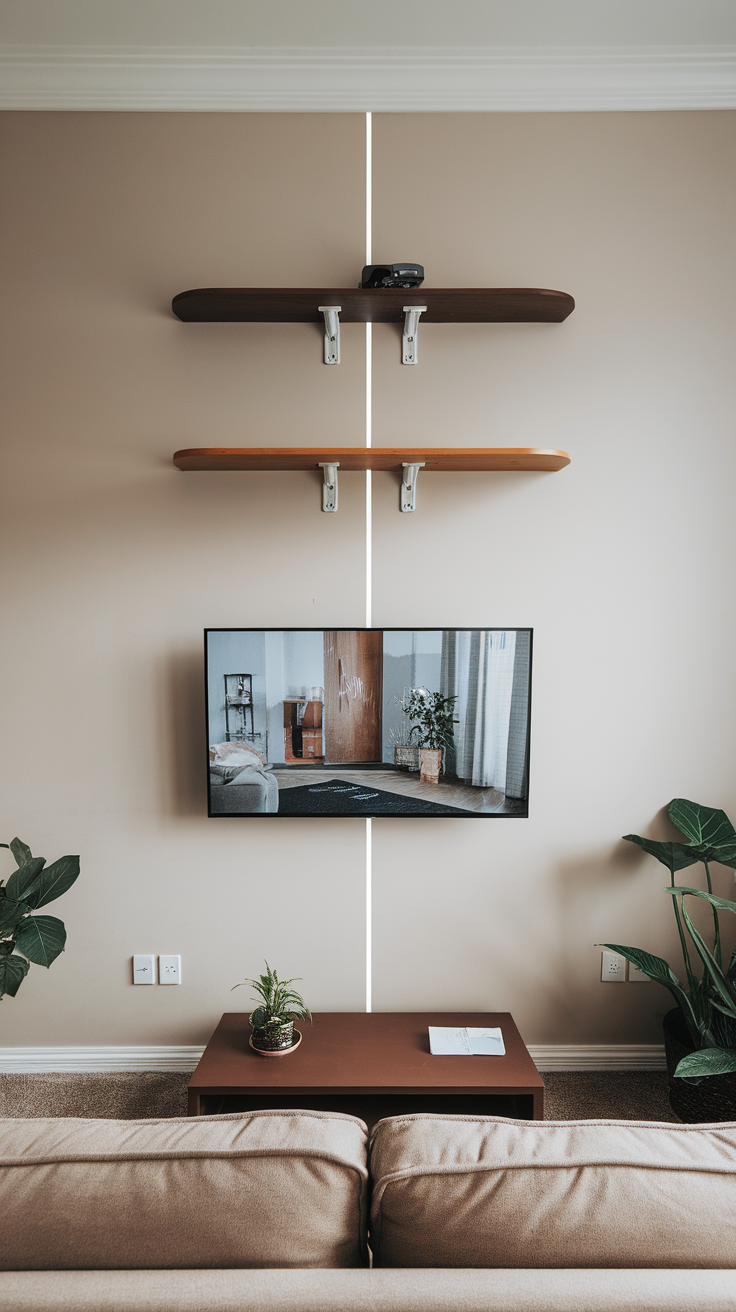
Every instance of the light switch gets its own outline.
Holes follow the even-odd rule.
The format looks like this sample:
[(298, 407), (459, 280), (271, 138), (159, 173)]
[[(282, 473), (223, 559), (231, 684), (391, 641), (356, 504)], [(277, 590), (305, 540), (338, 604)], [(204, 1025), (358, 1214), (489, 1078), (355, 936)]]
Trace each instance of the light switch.
[(155, 981), (155, 968), (154, 955), (133, 955), (133, 983), (137, 985), (152, 985)]
[(159, 984), (166, 984), (177, 985), (181, 983), (181, 955), (159, 955)]

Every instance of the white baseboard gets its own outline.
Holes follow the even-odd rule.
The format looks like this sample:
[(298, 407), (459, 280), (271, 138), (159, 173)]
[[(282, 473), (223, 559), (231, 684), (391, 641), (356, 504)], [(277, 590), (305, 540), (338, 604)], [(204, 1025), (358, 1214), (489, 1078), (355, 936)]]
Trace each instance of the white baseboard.
[[(0, 1074), (65, 1072), (73, 1073), (136, 1072), (193, 1072), (204, 1051), (203, 1046), (191, 1046), (32, 1047), (0, 1048)], [(658, 1045), (531, 1045), (529, 1051), (539, 1070), (543, 1072), (562, 1071), (604, 1071), (660, 1070), (665, 1068), (664, 1049)]]
[(82, 1073), (125, 1072), (189, 1072), (194, 1070), (204, 1051), (204, 1046), (184, 1046), (34, 1047), (0, 1047), (0, 1073), (44, 1073), (59, 1072)]
[(667, 1069), (663, 1045), (530, 1045), (528, 1050), (540, 1072), (568, 1071), (649, 1071)]
[(20, 110), (112, 110), (304, 112), (587, 111), (724, 109), (736, 106), (736, 46), (627, 47), (438, 47), (244, 47), (1, 45), (0, 50), (0, 108)]

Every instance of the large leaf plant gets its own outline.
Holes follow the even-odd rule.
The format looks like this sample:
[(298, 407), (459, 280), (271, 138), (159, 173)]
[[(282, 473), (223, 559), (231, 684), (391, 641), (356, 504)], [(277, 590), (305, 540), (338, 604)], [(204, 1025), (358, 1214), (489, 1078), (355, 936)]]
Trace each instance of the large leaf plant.
[[(675, 1072), (677, 1077), (694, 1077), (736, 1072), (736, 949), (732, 952), (728, 964), (724, 966), (719, 911), (736, 912), (736, 902), (713, 895), (710, 864), (714, 862), (736, 868), (736, 831), (724, 811), (707, 807), (684, 799), (673, 799), (668, 808), (669, 817), (688, 842), (660, 842), (632, 834), (624, 836), (666, 866), (670, 873), (670, 885), (664, 889), (671, 898), (683, 955), (685, 982), (681, 981), (665, 960), (641, 949), (608, 943), (602, 945), (624, 956), (651, 979), (669, 990), (682, 1013), (695, 1050), (679, 1062)], [(704, 898), (711, 906), (712, 932), (710, 945), (694, 924), (685, 904), (686, 897)], [(676, 873), (697, 863), (703, 863), (706, 889), (680, 885), (675, 880)]]
[(32, 963), (48, 967), (65, 948), (66, 932), (63, 922), (54, 916), (33, 914), (39, 909), (60, 896), (69, 889), (79, 875), (79, 857), (66, 855), (47, 866), (43, 857), (34, 857), (26, 844), (16, 838), (9, 844), (0, 844), (12, 852), (17, 868), (5, 882), (0, 879), (0, 1000), (6, 995), (14, 998)]

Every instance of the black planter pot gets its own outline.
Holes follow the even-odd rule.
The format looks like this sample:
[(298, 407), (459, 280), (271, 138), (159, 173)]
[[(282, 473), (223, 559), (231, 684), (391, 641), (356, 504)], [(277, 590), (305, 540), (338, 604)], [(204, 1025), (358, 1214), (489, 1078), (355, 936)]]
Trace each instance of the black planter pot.
[(680, 1060), (695, 1050), (683, 1014), (679, 1008), (674, 1008), (665, 1015), (663, 1022), (663, 1032), (669, 1082), (669, 1101), (673, 1110), (685, 1123), (699, 1123), (736, 1121), (736, 1073), (714, 1075), (696, 1078), (675, 1078), (675, 1070)]

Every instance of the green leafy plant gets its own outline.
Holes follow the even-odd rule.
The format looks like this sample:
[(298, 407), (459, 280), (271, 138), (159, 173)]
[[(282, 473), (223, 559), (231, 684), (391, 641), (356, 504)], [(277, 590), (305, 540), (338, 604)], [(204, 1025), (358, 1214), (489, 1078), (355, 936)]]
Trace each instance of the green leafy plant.
[(47, 867), (43, 857), (33, 857), (29, 847), (16, 837), (10, 844), (0, 844), (12, 852), (18, 867), (6, 882), (0, 880), (0, 999), (6, 995), (14, 998), (32, 963), (48, 967), (65, 948), (66, 932), (63, 922), (56, 917), (34, 915), (35, 911), (57, 898), (69, 889), (79, 875), (79, 856), (63, 856)]
[(300, 995), (290, 987), (299, 977), (280, 981), (276, 972), (271, 970), (266, 960), (266, 973), (257, 979), (247, 978), (232, 989), (250, 984), (262, 1001), (249, 1016), (249, 1022), (256, 1033), (265, 1031), (267, 1038), (274, 1039), (280, 1034), (289, 1030), (296, 1018), (312, 1022), (312, 1015)]
[[(666, 866), (670, 873), (670, 885), (664, 890), (671, 898), (682, 950), (686, 983), (682, 982), (664, 959), (639, 949), (609, 943), (601, 945), (621, 954), (651, 979), (669, 990), (683, 1015), (695, 1050), (679, 1062), (675, 1074), (680, 1078), (736, 1072), (736, 949), (724, 970), (719, 911), (736, 912), (736, 903), (713, 894), (710, 863), (715, 862), (732, 867), (736, 867), (736, 831), (724, 812), (683, 799), (674, 799), (667, 808), (670, 819), (689, 842), (660, 842), (633, 835), (623, 836)], [(687, 896), (703, 899), (710, 904), (713, 923), (711, 947), (691, 920), (684, 900)], [(676, 873), (699, 862), (704, 866), (706, 889), (675, 884)]]
[(421, 748), (438, 749), (453, 746), (453, 724), (460, 722), (454, 715), (456, 696), (446, 697), (437, 691), (433, 693), (423, 687), (409, 689), (404, 698), (402, 705), (407, 718), (413, 722), (408, 739), (416, 735), (416, 742)]

